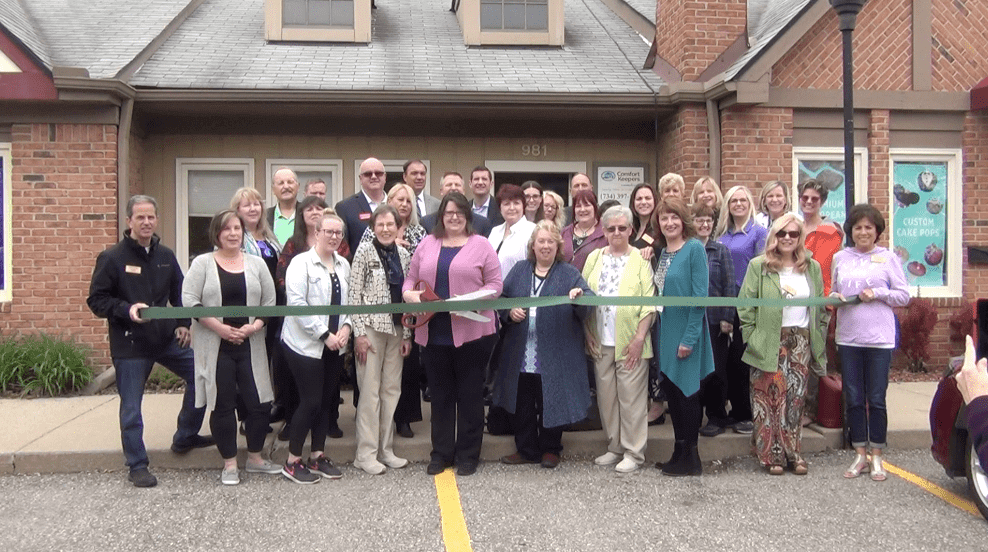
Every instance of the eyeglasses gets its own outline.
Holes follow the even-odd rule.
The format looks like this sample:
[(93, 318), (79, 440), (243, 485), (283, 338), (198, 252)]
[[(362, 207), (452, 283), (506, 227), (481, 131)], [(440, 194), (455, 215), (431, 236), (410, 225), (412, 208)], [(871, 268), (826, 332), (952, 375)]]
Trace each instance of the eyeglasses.
[(362, 176), (366, 178), (376, 177), (380, 178), (385, 176), (386, 173), (383, 171), (366, 171), (361, 173), (361, 177)]
[(537, 201), (541, 199), (541, 195), (530, 195), (526, 194), (525, 197), (526, 201)]
[(330, 237), (342, 237), (343, 235), (343, 231), (341, 230), (331, 230), (321, 229), (320, 232)]
[(743, 197), (741, 198), (736, 198), (729, 200), (728, 204), (744, 204), (748, 203), (748, 199)]
[(787, 236), (791, 239), (798, 239), (801, 233), (799, 230), (791, 231), (780, 230), (780, 231), (776, 233), (776, 237), (780, 239)]
[(458, 211), (447, 211), (445, 212), (444, 213), (444, 217), (452, 219), (453, 218), (465, 218), (466, 215), (462, 212)]
[(817, 196), (801, 196), (800, 201), (804, 203), (816, 203), (821, 201), (821, 197)]
[(713, 224), (713, 223), (712, 219), (706, 218), (695, 218), (693, 223), (697, 226), (708, 226)]
[(620, 225), (616, 226), (609, 226), (604, 229), (609, 233), (623, 233), (627, 231), (629, 227), (625, 225)]

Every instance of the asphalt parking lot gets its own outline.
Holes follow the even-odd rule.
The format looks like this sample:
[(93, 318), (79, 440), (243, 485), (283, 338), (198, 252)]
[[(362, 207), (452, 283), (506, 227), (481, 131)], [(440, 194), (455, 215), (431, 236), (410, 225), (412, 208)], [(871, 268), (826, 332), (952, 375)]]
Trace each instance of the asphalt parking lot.
[[(852, 457), (847, 450), (810, 455), (810, 475), (773, 477), (765, 474), (751, 457), (706, 463), (704, 477), (676, 479), (665, 477), (652, 467), (625, 476), (592, 464), (589, 458), (565, 461), (553, 472), (536, 466), (509, 467), (487, 461), (475, 476), (455, 478), (468, 539), (445, 541), (435, 479), (425, 474), (421, 463), (373, 477), (346, 465), (344, 479), (307, 486), (295, 485), (278, 476), (251, 475), (237, 488), (218, 484), (218, 470), (156, 470), (160, 483), (155, 489), (136, 489), (127, 482), (124, 472), (0, 476), (0, 551), (222, 550), (475, 550), (479, 551), (718, 550), (758, 551), (773, 550), (985, 550), (986, 526), (984, 519), (951, 505), (894, 474), (881, 484), (864, 477), (848, 481), (840, 476)], [(966, 496), (966, 481), (948, 479), (926, 451), (889, 451), (889, 462), (948, 490)]]

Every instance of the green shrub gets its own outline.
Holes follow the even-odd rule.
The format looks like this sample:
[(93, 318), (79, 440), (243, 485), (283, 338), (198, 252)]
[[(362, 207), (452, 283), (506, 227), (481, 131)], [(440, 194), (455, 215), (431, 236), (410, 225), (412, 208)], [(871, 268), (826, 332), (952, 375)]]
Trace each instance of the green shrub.
[(147, 386), (161, 391), (168, 390), (176, 390), (184, 385), (184, 381), (173, 373), (160, 365), (156, 365), (152, 370), (147, 380)]
[(80, 389), (92, 381), (93, 375), (89, 360), (91, 349), (77, 342), (72, 338), (54, 337), (41, 333), (10, 337), (0, 336), (0, 390), (25, 393), (36, 392), (46, 395), (56, 396)]

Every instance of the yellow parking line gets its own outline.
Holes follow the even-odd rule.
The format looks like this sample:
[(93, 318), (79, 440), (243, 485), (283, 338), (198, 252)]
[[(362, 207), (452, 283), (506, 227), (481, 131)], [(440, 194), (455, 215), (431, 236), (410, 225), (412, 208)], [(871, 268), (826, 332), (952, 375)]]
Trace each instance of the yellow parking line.
[(904, 470), (887, 462), (883, 461), (883, 465), (887, 471), (912, 483), (950, 504), (975, 516), (981, 517), (980, 512), (973, 502), (938, 486), (910, 472)]
[(435, 482), (441, 515), (443, 536), (445, 547), (448, 552), (472, 552), (470, 540), (462, 510), (456, 480), (452, 470), (448, 469), (435, 476)]

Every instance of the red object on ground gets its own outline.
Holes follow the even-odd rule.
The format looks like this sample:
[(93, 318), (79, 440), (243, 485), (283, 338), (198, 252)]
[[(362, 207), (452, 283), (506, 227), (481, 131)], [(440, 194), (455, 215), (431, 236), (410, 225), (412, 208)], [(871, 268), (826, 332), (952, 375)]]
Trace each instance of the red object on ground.
[(831, 428), (838, 428), (842, 427), (842, 410), (841, 405), (842, 383), (840, 376), (828, 375), (820, 378), (818, 402), (817, 422), (824, 427)]

